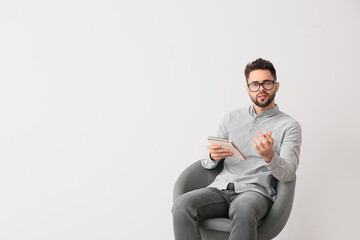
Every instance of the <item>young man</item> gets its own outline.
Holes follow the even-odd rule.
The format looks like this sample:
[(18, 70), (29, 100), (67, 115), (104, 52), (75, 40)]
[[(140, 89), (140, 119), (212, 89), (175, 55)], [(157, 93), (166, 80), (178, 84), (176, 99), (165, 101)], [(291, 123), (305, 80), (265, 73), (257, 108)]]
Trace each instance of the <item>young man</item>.
[(301, 141), (301, 128), (298, 122), (281, 111), (275, 103), (275, 97), (279, 87), (276, 76), (276, 71), (272, 63), (260, 58), (247, 65), (245, 69), (245, 75), (247, 83), (247, 91), (253, 103), (250, 107), (236, 110), (229, 113), (220, 125), (218, 132), (218, 137), (230, 139), (240, 148), (247, 158), (246, 160), (233, 159), (230, 150), (217, 145), (210, 145), (205, 158), (201, 160), (203, 167), (209, 169), (213, 168), (224, 158), (224, 166), (222, 171), (208, 187), (192, 191), (182, 195), (175, 200), (173, 207), (173, 214), (174, 234), (176, 240), (190, 240), (201, 239), (198, 222), (206, 219), (218, 217), (229, 217), (231, 221), (231, 231), (229, 240), (257, 240), (257, 228), (260, 220), (266, 216), (276, 197), (275, 187), (276, 179), (282, 182), (287, 182), (294, 179), (299, 160)]

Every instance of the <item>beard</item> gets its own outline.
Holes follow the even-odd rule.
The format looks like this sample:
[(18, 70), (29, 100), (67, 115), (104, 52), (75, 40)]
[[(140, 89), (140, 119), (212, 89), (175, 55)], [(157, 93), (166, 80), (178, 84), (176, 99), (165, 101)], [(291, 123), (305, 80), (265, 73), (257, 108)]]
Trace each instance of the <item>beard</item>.
[[(256, 105), (263, 108), (268, 106), (274, 99), (276, 95), (276, 91), (274, 91), (270, 96), (268, 93), (262, 92), (258, 93), (255, 97), (251, 97), (252, 102)], [(259, 101), (258, 99), (258, 95), (260, 94), (266, 94), (268, 97), (269, 98), (265, 101)]]

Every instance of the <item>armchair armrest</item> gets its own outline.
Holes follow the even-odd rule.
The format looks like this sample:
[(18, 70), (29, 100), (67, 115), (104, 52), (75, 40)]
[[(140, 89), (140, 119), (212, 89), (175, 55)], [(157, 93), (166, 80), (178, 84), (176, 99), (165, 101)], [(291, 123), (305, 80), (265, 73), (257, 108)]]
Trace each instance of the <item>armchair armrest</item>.
[(173, 201), (179, 196), (187, 192), (197, 189), (205, 187), (212, 183), (217, 175), (220, 173), (223, 167), (223, 161), (219, 162), (219, 164), (213, 169), (206, 169), (201, 165), (201, 161), (197, 161), (188, 167), (181, 173), (176, 182), (174, 187), (173, 196)]

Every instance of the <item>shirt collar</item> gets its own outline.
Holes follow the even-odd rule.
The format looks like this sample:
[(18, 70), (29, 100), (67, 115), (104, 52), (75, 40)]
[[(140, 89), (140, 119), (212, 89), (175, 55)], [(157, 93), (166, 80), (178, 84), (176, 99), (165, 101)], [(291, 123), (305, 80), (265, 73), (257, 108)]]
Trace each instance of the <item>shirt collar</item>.
[(277, 114), (279, 112), (279, 108), (277, 104), (276, 103), (275, 107), (269, 110), (264, 111), (258, 114), (256, 114), (255, 110), (252, 104), (249, 109), (250, 111), (251, 116), (255, 117), (253, 118), (260, 116), (271, 116)]

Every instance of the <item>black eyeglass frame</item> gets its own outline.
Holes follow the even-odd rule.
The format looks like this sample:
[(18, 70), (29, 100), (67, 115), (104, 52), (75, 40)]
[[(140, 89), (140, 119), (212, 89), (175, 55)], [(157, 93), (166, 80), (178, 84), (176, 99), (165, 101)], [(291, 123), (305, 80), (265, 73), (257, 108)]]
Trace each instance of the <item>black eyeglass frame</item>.
[[(261, 85), (265, 90), (272, 90), (274, 88), (275, 84), (278, 81), (274, 80), (265, 80), (261, 83), (258, 82), (254, 82), (247, 84), (248, 87), (251, 92), (257, 92), (260, 88)], [(265, 88), (264, 84), (267, 82), (272, 82), (273, 84), (273, 86), (269, 89)], [(257, 83), (258, 85), (258, 86), (257, 90), (252, 90), (250, 89), (250, 85), (254, 83)]]

